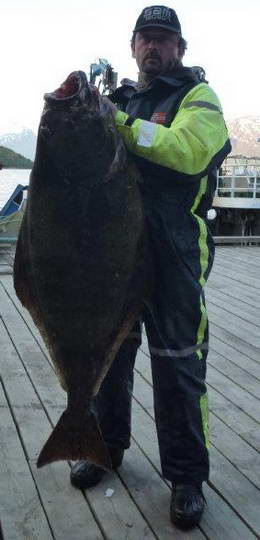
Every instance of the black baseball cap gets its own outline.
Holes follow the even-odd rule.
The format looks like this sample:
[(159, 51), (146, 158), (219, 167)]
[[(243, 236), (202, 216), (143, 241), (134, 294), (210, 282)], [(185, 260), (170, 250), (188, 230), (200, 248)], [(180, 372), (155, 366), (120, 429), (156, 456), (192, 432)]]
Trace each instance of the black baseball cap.
[(181, 26), (179, 20), (175, 11), (169, 7), (156, 5), (144, 8), (137, 20), (135, 27), (133, 32), (137, 32), (144, 29), (148, 27), (154, 27), (167, 29), (171, 31), (175, 32), (181, 35)]

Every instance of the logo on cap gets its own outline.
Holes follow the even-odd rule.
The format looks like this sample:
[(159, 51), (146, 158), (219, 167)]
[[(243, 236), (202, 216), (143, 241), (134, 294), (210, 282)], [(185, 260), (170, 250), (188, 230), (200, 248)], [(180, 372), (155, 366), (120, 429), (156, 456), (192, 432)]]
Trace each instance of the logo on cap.
[(151, 21), (157, 20), (160, 21), (166, 21), (170, 22), (171, 20), (171, 13), (170, 9), (166, 8), (159, 7), (155, 7), (153, 8), (146, 8), (144, 11), (143, 15), (146, 22)]
[(179, 21), (177, 15), (173, 9), (163, 6), (159, 6), (151, 6), (144, 8), (137, 20), (134, 30), (135, 33), (141, 30), (150, 26), (155, 26), (165, 28), (174, 32), (181, 34), (181, 26)]

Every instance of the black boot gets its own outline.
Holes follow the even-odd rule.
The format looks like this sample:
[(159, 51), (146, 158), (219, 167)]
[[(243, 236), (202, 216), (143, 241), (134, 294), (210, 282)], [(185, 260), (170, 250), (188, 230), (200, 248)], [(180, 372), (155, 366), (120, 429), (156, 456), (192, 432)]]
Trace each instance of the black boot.
[[(75, 487), (81, 489), (85, 489), (93, 487), (99, 483), (103, 477), (107, 472), (103, 469), (87, 461), (79, 461), (72, 467), (70, 475), (71, 484)], [(119, 467), (122, 464), (124, 452), (124, 449), (111, 447), (108, 448), (111, 458), (112, 464), (112, 468), (115, 469)]]
[(178, 484), (173, 486), (170, 509), (170, 517), (172, 522), (180, 529), (187, 530), (196, 526), (199, 522), (202, 516), (206, 502), (202, 490), (201, 484)]

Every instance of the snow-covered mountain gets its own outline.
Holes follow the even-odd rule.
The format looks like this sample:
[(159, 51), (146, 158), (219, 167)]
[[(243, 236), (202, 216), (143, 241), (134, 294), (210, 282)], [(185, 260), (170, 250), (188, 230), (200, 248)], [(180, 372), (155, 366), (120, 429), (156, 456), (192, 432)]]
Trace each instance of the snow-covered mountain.
[(4, 133), (0, 133), (0, 145), (12, 150), (21, 155), (32, 160), (33, 161), (35, 156), (36, 144), (37, 137), (31, 129), (25, 127), (21, 127), (18, 131), (12, 131)]
[(232, 146), (232, 155), (243, 155), (249, 157), (260, 156), (260, 116), (245, 116), (230, 120), (227, 120), (227, 125), (229, 130)]
[[(245, 116), (230, 120), (227, 120), (227, 124), (232, 142), (232, 154), (235, 155), (241, 155), (240, 154), (251, 157), (256, 156), (260, 156), (260, 116)], [(31, 129), (21, 126), (12, 126), (13, 130), (4, 132), (0, 126), (0, 145), (8, 148), (32, 160), (34, 160), (37, 139), (35, 134)]]

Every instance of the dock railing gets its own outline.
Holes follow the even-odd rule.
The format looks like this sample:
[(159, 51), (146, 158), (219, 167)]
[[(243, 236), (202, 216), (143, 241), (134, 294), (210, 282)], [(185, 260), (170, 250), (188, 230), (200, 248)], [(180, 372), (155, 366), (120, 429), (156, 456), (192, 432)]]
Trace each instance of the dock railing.
[(260, 198), (260, 176), (256, 175), (234, 175), (218, 175), (217, 179), (216, 196), (219, 197), (228, 197), (232, 198), (244, 196), (245, 193), (247, 198)]

